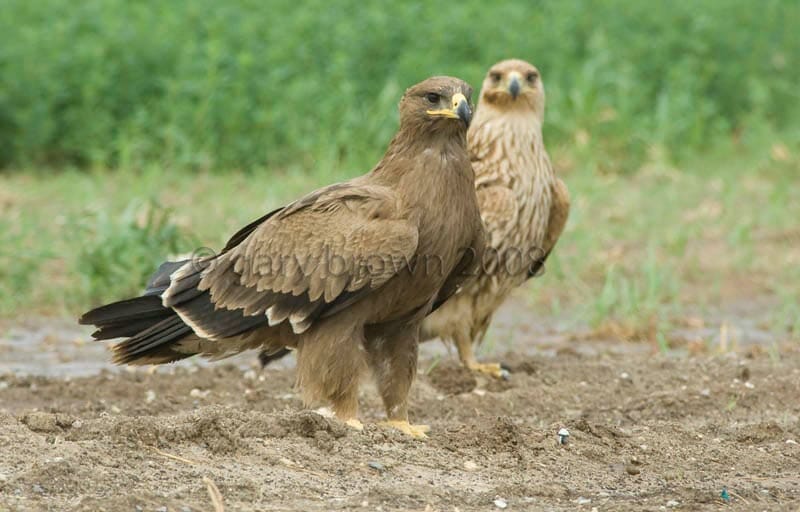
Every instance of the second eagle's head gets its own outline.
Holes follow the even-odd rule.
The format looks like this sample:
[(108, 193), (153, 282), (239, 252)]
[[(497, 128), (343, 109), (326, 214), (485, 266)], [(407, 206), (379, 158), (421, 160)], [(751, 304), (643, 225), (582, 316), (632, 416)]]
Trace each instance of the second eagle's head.
[(483, 82), (479, 104), (479, 108), (485, 105), (498, 109), (533, 114), (542, 119), (544, 114), (545, 94), (540, 72), (536, 67), (525, 61), (518, 59), (509, 59), (497, 63), (490, 68)]

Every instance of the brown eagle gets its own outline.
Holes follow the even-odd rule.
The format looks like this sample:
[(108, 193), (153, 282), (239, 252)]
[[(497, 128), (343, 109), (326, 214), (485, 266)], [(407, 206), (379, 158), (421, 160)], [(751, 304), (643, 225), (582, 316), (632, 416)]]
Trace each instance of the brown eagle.
[(297, 352), (297, 381), (306, 402), (327, 401), (338, 418), (359, 429), (357, 393), (361, 376), (370, 368), (384, 403), (389, 425), (413, 436), (422, 437), (427, 427), (408, 424), (408, 392), (415, 375), (420, 325), (431, 309), (445, 302), (480, 263), (485, 238), (474, 186), (474, 175), (466, 147), (466, 133), (471, 117), (471, 86), (453, 77), (432, 77), (408, 89), (399, 103), (400, 126), (381, 161), (369, 173), (346, 182), (325, 187), (261, 217), (235, 234), (218, 256), (164, 263), (148, 284), (143, 296), (99, 307), (81, 316), (80, 323), (96, 325), (95, 339), (127, 338), (112, 347), (117, 364), (162, 364), (196, 355), (218, 360), (248, 349), (260, 349), (268, 354), (294, 347)]
[(498, 377), (506, 374), (498, 363), (477, 363), (472, 346), (482, 341), (494, 313), (511, 291), (538, 272), (555, 245), (566, 224), (570, 203), (567, 187), (555, 174), (543, 142), (542, 133), (545, 105), (545, 95), (540, 72), (528, 62), (514, 59), (499, 62), (490, 68), (483, 83), (474, 120), (468, 131), (468, 146), (476, 178), (475, 185), (482, 218), (490, 239), (478, 276), (423, 322), (421, 340), (436, 338), (455, 341), (462, 365)]
[[(476, 279), (425, 319), (421, 333), (421, 340), (440, 338), (455, 343), (461, 360), (465, 367), (499, 377), (507, 375), (498, 363), (477, 363), (472, 347), (482, 341), (494, 313), (513, 289), (538, 273), (563, 231), (569, 213), (570, 201), (567, 186), (555, 174), (543, 143), (542, 132), (545, 104), (545, 95), (540, 73), (536, 67), (522, 60), (503, 60), (491, 67), (484, 80), (474, 120), (468, 131), (468, 147), (476, 178), (476, 190), (482, 217), (490, 239)], [(260, 358), (263, 366), (289, 352), (261, 353)]]

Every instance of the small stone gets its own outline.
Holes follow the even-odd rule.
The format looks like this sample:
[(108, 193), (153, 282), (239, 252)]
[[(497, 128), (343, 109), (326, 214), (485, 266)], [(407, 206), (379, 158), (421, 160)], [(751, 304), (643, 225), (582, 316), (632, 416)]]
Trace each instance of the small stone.
[(147, 390), (145, 395), (145, 399), (147, 403), (151, 403), (155, 401), (156, 399), (156, 393), (152, 390)]
[(193, 388), (190, 392), (190, 396), (196, 398), (205, 398), (210, 394), (210, 390), (206, 390), (204, 391), (197, 388)]
[(562, 427), (558, 432), (558, 436), (559, 444), (565, 445), (568, 443), (568, 439), (570, 435), (570, 433), (566, 428)]
[(583, 505), (591, 503), (591, 499), (583, 497), (579, 497), (574, 501), (579, 505)]
[(121, 411), (121, 410), (118, 406), (114, 405), (112, 405), (111, 410), (111, 412), (115, 414), (119, 414)]
[(45, 490), (44, 489), (41, 485), (37, 484), (33, 484), (32, 487), (32, 489), (35, 493), (40, 494), (44, 494)]
[(623, 380), (630, 380), (631, 377), (630, 376), (627, 372), (623, 372), (620, 374), (620, 378)]
[(379, 462), (375, 461), (371, 461), (367, 463), (369, 467), (377, 471), (382, 473), (386, 470), (385, 466)]
[(745, 366), (743, 366), (741, 370), (739, 375), (740, 379), (746, 382), (750, 379), (750, 372), (749, 367)]
[(4, 381), (0, 381), (0, 390), (4, 390), (8, 388), (9, 386), (8, 382)]
[(704, 397), (709, 397), (711, 393), (710, 389), (708, 388), (704, 388), (704, 389), (700, 391), (700, 395)]
[(478, 396), (485, 396), (486, 392), (485, 390), (481, 389), (474, 389), (473, 392), (475, 394)]
[(155, 509), (155, 512), (168, 512), (168, 508), (166, 506), (162, 506)]
[(257, 373), (252, 369), (245, 372), (244, 371), (243, 378), (246, 380), (255, 380), (257, 377)]
[(465, 470), (468, 471), (475, 471), (478, 469), (478, 465), (475, 462), (471, 461), (465, 461), (463, 465)]
[(625, 471), (630, 475), (637, 475), (641, 473), (641, 469), (636, 465), (634, 464), (627, 464), (625, 467)]
[(506, 500), (500, 497), (496, 497), (493, 502), (496, 507), (500, 509), (504, 509), (507, 508), (508, 504)]
[(82, 421), (78, 419), (77, 419), (72, 423), (71, 427), (74, 428), (81, 428), (83, 425)]
[(666, 504), (667, 507), (677, 507), (679, 504), (679, 502), (675, 500), (669, 500)]
[(796, 440), (792, 439), (787, 439), (785, 442), (787, 443), (785, 444), (796, 445), (799, 443)]
[(744, 383), (745, 387), (749, 389), (754, 389), (755, 387), (755, 386), (752, 382), (748, 381)]

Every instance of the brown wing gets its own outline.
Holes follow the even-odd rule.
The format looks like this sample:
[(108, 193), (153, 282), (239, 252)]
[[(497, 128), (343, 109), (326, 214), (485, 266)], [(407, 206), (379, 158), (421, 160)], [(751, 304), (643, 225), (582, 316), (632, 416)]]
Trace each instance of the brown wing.
[(445, 280), (437, 295), (430, 312), (436, 311), (441, 306), (453, 295), (459, 291), (466, 283), (475, 278), (481, 267), (481, 263), (483, 260), (486, 241), (488, 237), (485, 231), (481, 230), (473, 242), (471, 246), (464, 250), (462, 257)]
[(487, 241), (488, 247), (483, 263), (486, 271), (490, 273), (494, 271), (500, 257), (504, 254), (509, 247), (515, 244), (515, 231), (519, 229), (518, 223), (519, 213), (518, 203), (512, 191), (503, 185), (482, 186), (476, 190), (482, 219), (488, 235)]
[[(217, 324), (215, 316), (222, 320), (226, 311), (237, 311), (247, 317), (265, 317), (271, 326), (288, 320), (296, 334), (307, 330), (317, 318), (334, 314), (378, 289), (408, 264), (417, 250), (418, 229), (399, 214), (395, 194), (386, 187), (358, 185), (351, 182), (322, 189), (290, 205), (264, 220), (237, 245), (200, 268), (184, 267), (172, 276), (172, 283), (164, 295), (164, 304), (175, 308), (199, 335), (213, 339), (229, 331), (227, 325)], [(187, 290), (208, 292), (214, 308), (207, 307), (197, 315), (190, 309), (181, 309), (182, 294)]]
[(528, 277), (534, 277), (540, 272), (551, 252), (555, 246), (567, 222), (570, 208), (570, 198), (568, 189), (565, 183), (560, 179), (556, 178), (552, 188), (552, 199), (547, 229), (544, 240), (544, 255), (530, 267)]

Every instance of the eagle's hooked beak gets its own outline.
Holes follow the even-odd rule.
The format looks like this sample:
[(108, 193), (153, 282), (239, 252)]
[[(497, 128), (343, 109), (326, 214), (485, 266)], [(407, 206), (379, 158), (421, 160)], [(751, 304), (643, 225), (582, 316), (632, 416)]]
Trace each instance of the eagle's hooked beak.
[(514, 100), (519, 96), (521, 89), (521, 77), (518, 73), (514, 72), (509, 74), (509, 78), (508, 91), (511, 95)]
[(472, 112), (467, 99), (462, 93), (455, 93), (452, 98), (452, 108), (450, 109), (427, 110), (427, 114), (436, 117), (443, 117), (462, 120), (468, 127), (472, 117)]

